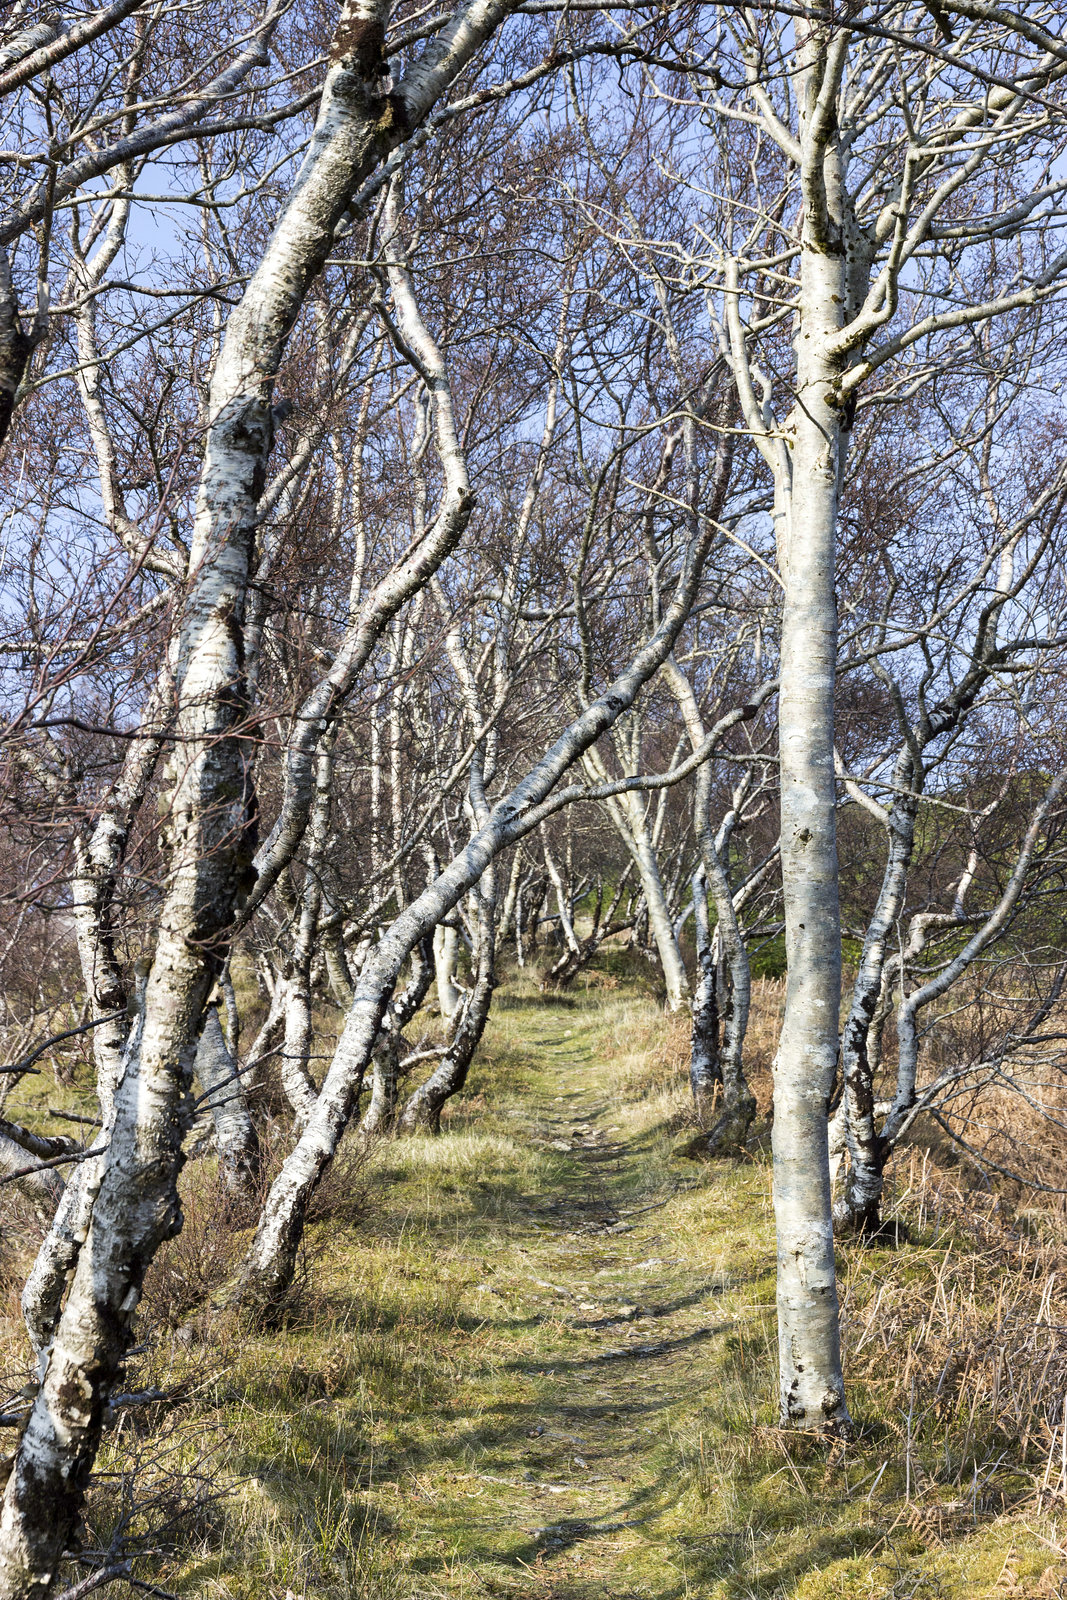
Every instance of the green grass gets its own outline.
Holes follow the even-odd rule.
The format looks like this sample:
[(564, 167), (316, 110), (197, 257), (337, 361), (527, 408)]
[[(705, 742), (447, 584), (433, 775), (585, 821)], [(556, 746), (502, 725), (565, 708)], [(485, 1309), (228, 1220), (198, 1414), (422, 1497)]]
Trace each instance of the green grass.
[[(1057, 1529), (1065, 1522), (1059, 1431), (1040, 1422), (1061, 1372), (1062, 1313), (1034, 1322), (1053, 1247), (981, 1240), (939, 1208), (935, 1225), (903, 1171), (897, 1188), (916, 1241), (902, 1249), (841, 1252), (856, 1442), (834, 1447), (778, 1431), (774, 1397), (774, 1250), (767, 1157), (700, 1165), (676, 1158), (687, 1115), (677, 1030), (627, 978), (608, 971), (604, 987), (553, 1000), (514, 985), (503, 992), (465, 1100), (450, 1112), (443, 1135), (382, 1143), (368, 1170), (352, 1164), (354, 1199), (340, 1186), (312, 1231), (308, 1282), (287, 1329), (258, 1337), (204, 1310), (177, 1332), (159, 1326), (131, 1384), (185, 1385), (184, 1399), (151, 1417), (133, 1412), (110, 1438), (103, 1464), (173, 1507), (175, 1550), (144, 1561), (140, 1575), (179, 1594), (247, 1600), (527, 1596), (574, 1600), (735, 1600), (1054, 1596), (1067, 1581)], [(94, 1492), (93, 1537), (106, 1540), (123, 1498), (114, 1478)], [(189, 1188), (210, 1183), (207, 1162), (188, 1169)]]

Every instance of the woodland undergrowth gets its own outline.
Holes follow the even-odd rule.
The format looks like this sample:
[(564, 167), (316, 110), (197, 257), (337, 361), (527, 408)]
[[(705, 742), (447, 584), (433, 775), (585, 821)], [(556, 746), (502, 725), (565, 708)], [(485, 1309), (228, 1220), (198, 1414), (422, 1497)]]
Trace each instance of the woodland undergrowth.
[[(679, 1157), (693, 1133), (685, 1092), (685, 1024), (665, 1016), (638, 973), (610, 957), (569, 996), (545, 995), (522, 973), (502, 987), (467, 1096), (450, 1111), (441, 1135), (382, 1141), (367, 1155), (351, 1135), (319, 1198), (303, 1271), (282, 1327), (266, 1335), (241, 1326), (223, 1307), (251, 1222), (224, 1197), (208, 1152), (190, 1161), (183, 1176), (186, 1228), (156, 1262), (144, 1301), (142, 1336), (98, 1467), (71, 1585), (109, 1563), (130, 1562), (140, 1589), (118, 1580), (109, 1591), (258, 1600), (530, 1595), (566, 1600), (811, 1597), (1049, 1597), (1067, 1594), (1067, 1229), (1059, 1202), (993, 1180), (953, 1152), (939, 1129), (918, 1127), (892, 1167), (887, 1231), (877, 1244), (840, 1247), (846, 1362), (857, 1437), (834, 1446), (778, 1429), (774, 1393), (774, 1260), (767, 1133), (771, 1057), (782, 989), (773, 979), (757, 982), (749, 1055), (761, 1116), (745, 1159), (699, 1163)], [(17, 1409), (29, 1362), (17, 1317), (17, 1287), (42, 1225), (26, 1205), (9, 1201), (2, 1256), (4, 1409)], [(77, 1085), (37, 1080), (26, 1117), (88, 1101)]]

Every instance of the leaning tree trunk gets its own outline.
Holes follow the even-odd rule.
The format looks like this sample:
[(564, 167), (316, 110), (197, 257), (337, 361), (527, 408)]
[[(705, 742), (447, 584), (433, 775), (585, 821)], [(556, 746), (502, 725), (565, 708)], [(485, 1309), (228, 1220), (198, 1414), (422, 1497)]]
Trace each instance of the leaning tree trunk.
[(496, 930), (495, 925), (495, 870), (492, 864), (483, 876), (477, 892), (477, 929), (478, 945), (474, 985), (461, 1010), (457, 1025), (446, 1052), (436, 1069), (409, 1098), (400, 1117), (398, 1126), (402, 1132), (411, 1132), (421, 1125), (439, 1133), (441, 1111), (449, 1099), (462, 1090), (489, 1016), (495, 981)]
[(109, 1148), (64, 1308), (44, 1357), (40, 1385), (7, 1482), (0, 1519), (0, 1600), (44, 1600), (76, 1523), (112, 1389), (129, 1346), (145, 1274), (160, 1245), (182, 1226), (177, 1187), (194, 1051), (203, 1007), (224, 963), (237, 899), (252, 888), (252, 798), (248, 747), (240, 732), (247, 716), (242, 630), (257, 506), (272, 441), (272, 389), (291, 331), (357, 189), (380, 160), (408, 134), (509, 11), (501, 0), (470, 0), (427, 47), (397, 90), (383, 95), (386, 8), (347, 0), (336, 30), (316, 128), (271, 239), (226, 328), (207, 403), (208, 421), (178, 653), (178, 760), (174, 763), (168, 813), (169, 869), (138, 1038), (129, 1045), (116, 1091)]
[[(92, 1030), (97, 1093), (103, 1130), (110, 1130), (116, 1088), (121, 1076), (129, 1029), (129, 993), (115, 949), (114, 896), (131, 830), (160, 757), (172, 688), (168, 673), (163, 673), (153, 688), (145, 707), (139, 736), (131, 741), (119, 777), (88, 837), (75, 841), (75, 872), (71, 885), (72, 917), (82, 978), (92, 1018), (105, 1020)], [(50, 1343), (60, 1312), (62, 1298), (86, 1233), (103, 1157), (95, 1157), (74, 1167), (23, 1289), (22, 1311), (32, 1346), (39, 1356)]]

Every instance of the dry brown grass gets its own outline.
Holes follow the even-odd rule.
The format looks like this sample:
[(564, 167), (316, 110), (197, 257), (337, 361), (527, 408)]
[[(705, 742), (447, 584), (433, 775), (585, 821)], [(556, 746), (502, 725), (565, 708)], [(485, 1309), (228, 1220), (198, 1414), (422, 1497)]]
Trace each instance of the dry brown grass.
[[(141, 1313), (150, 1327), (173, 1328), (190, 1322), (208, 1327), (222, 1303), (250, 1241), (251, 1231), (270, 1186), (293, 1142), (289, 1131), (276, 1122), (260, 1130), (262, 1162), (258, 1185), (251, 1195), (238, 1199), (228, 1192), (213, 1158), (190, 1162), (183, 1171), (180, 1186), (184, 1222), (180, 1233), (160, 1249), (146, 1278)], [(358, 1222), (367, 1205), (369, 1152), (353, 1131), (345, 1140), (313, 1197), (309, 1210), (310, 1223), (332, 1221), (351, 1226)], [(307, 1296), (313, 1253), (324, 1246), (319, 1234), (307, 1234), (297, 1282), (289, 1298), (291, 1311), (298, 1312)]]
[(763, 1119), (770, 1115), (773, 1089), (772, 1071), (785, 1005), (785, 979), (765, 977), (753, 981), (749, 1028), (746, 1036), (745, 1067), (749, 1082), (757, 1101), (757, 1114)]
[(1052, 1497), (1067, 1505), (1067, 1437), (1064, 1406), (1067, 1393), (1067, 1235), (1034, 1239), (994, 1188), (978, 1192), (961, 1182), (961, 1173), (939, 1163), (929, 1150), (913, 1149), (897, 1160), (897, 1195), (886, 1210), (906, 1225), (909, 1240), (897, 1251), (849, 1248), (844, 1273), (844, 1334), (850, 1380), (863, 1397), (860, 1409), (878, 1417), (888, 1439), (895, 1436), (906, 1502), (972, 1518)]
[[(87, 1520), (93, 1544), (157, 1537), (160, 1554), (141, 1569), (175, 1591), (245, 1600), (281, 1600), (287, 1589), (336, 1600), (527, 1594), (532, 1564), (509, 1575), (513, 1549), (549, 1512), (493, 1515), (505, 1479), (521, 1498), (528, 1453), (576, 1430), (570, 1410), (597, 1397), (569, 1372), (593, 1334), (550, 1313), (545, 1289), (569, 1272), (574, 1299), (601, 1292), (600, 1256), (611, 1252), (610, 1283), (636, 1302), (649, 1268), (679, 1333), (706, 1330), (708, 1338), (678, 1345), (639, 1397), (664, 1424), (621, 1437), (617, 1419), (602, 1417), (603, 1446), (657, 1487), (618, 1551), (582, 1535), (587, 1570), (558, 1568), (559, 1594), (676, 1594), (681, 1563), (688, 1594), (727, 1600), (866, 1600), (879, 1595), (928, 1600), (1053, 1596), (1066, 1569), (1050, 1541), (1067, 1517), (1067, 1230), (1055, 1203), (980, 1174), (928, 1123), (892, 1165), (887, 1212), (908, 1230), (901, 1248), (842, 1244), (846, 1362), (859, 1435), (840, 1455), (774, 1427), (773, 1229), (764, 1157), (680, 1173), (669, 1134), (688, 1119), (688, 1024), (627, 987), (517, 1005), (517, 984), (503, 995), (469, 1096), (457, 1103), (451, 1133), (381, 1145), (371, 1177), (357, 1142), (349, 1141), (318, 1197), (312, 1272), (284, 1329), (260, 1337), (217, 1311), (251, 1226), (220, 1189), (211, 1158), (190, 1162), (182, 1178), (187, 1227), (154, 1267), (142, 1307), (147, 1349), (129, 1383), (171, 1391), (173, 1403), (133, 1410), (109, 1434)], [(555, 1118), (575, 1117), (579, 1091), (621, 1137), (617, 1167), (604, 1168), (629, 1232), (571, 1237), (547, 1203), (565, 1192), (569, 1157), (549, 1141)], [(764, 1111), (785, 992), (780, 979), (755, 982), (748, 1068)], [(6, 1336), (20, 1350), (17, 1253), (32, 1254), (34, 1220), (27, 1213), (7, 1245)], [(998, 1107), (989, 1088), (981, 1115), (1023, 1118), (1013, 1096)], [(287, 1140), (284, 1128), (267, 1141), (267, 1173), (274, 1171)], [(560, 1398), (567, 1402), (544, 1434), (526, 1428)], [(706, 1312), (688, 1306), (696, 1291), (713, 1296)], [(548, 1546), (535, 1557), (537, 1573), (552, 1572)], [(1033, 1159), (1052, 1164), (1060, 1152), (1034, 1147)]]
[[(610, 1037), (610, 1053), (628, 1099), (642, 1104), (649, 1115), (656, 1114), (671, 1130), (698, 1126), (688, 1087), (691, 1023), (689, 1013), (651, 1012), (646, 1002), (619, 1007), (613, 1019)], [(751, 1014), (745, 1049), (745, 1070), (757, 1101), (757, 1118), (765, 1119), (770, 1116), (772, 1101), (772, 1066), (784, 1009), (785, 979), (760, 978), (753, 981)]]

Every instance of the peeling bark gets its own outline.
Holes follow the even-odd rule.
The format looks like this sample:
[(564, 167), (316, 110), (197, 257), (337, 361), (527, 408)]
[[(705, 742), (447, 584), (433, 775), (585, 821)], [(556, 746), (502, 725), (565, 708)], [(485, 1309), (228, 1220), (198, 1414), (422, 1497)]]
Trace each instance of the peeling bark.
[(365, 71), (366, 52), (346, 53), (343, 29), (358, 18), (384, 23), (384, 9), (347, 3), (341, 17), (342, 44), (334, 51), (312, 140), (264, 253), (229, 321), (211, 384), (207, 428), (178, 649), (178, 738), (171, 766), (167, 836), (168, 872), (142, 1019), (115, 1090), (113, 1125), (87, 1232), (80, 1244), (67, 1299), (44, 1357), (44, 1373), (7, 1483), (0, 1518), (0, 1600), (44, 1600), (72, 1531), (99, 1442), (110, 1394), (133, 1335), (133, 1321), (146, 1272), (160, 1245), (182, 1226), (177, 1190), (193, 1058), (203, 1008), (225, 960), (236, 907), (253, 886), (254, 812), (250, 754), (241, 733), (247, 709), (242, 631), (252, 545), (273, 435), (272, 388), (292, 328), (352, 198), (373, 167), (410, 132), (509, 11), (508, 3), (476, 0), (461, 9), (424, 50), (397, 93), (382, 95), (383, 61)]

